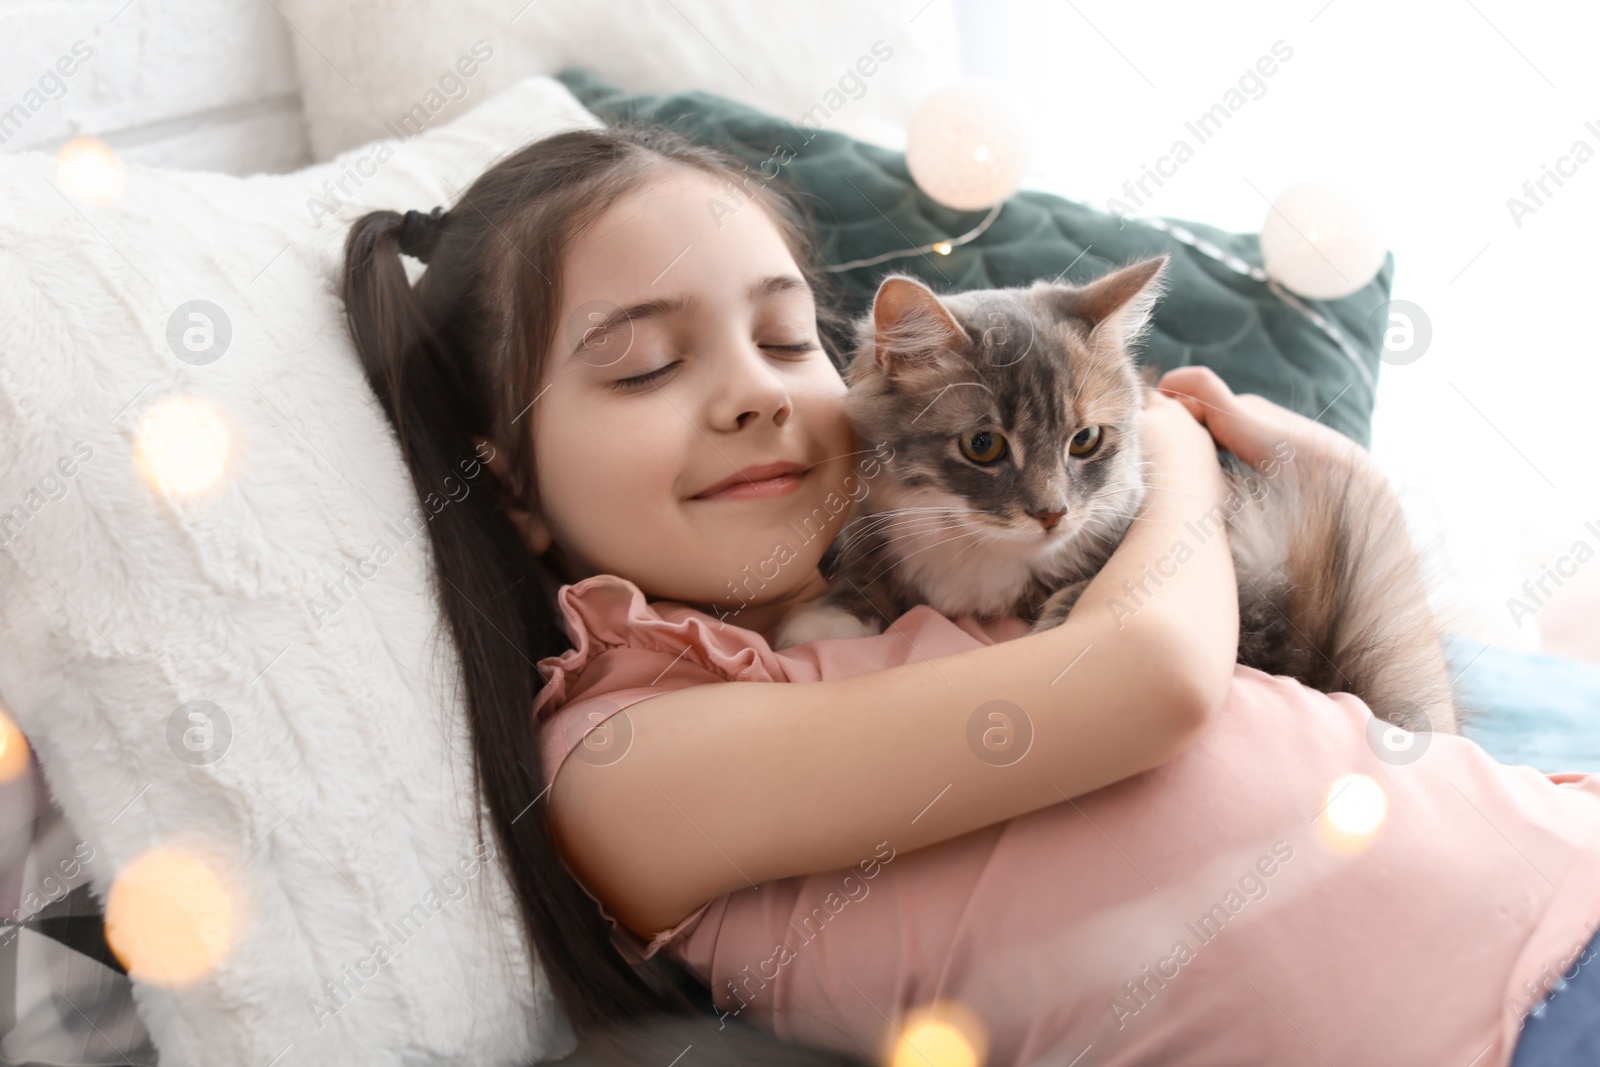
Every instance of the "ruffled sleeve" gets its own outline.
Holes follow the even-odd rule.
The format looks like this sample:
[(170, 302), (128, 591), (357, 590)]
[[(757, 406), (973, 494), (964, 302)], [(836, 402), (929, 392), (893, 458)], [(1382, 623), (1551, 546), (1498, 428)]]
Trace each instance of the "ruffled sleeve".
[[(543, 726), (540, 757), (550, 782), (569, 756), (604, 764), (623, 758), (632, 739), (628, 719), (609, 721), (629, 706), (652, 695), (694, 685), (726, 681), (788, 681), (784, 662), (759, 634), (673, 601), (648, 602), (636, 584), (615, 575), (599, 574), (560, 588), (557, 597), (564, 627), (573, 647), (560, 655), (542, 658), (536, 665), (545, 682), (534, 703), (534, 714)], [(647, 942), (620, 925), (593, 893), (583, 887), (613, 928), (613, 941), (625, 957), (637, 962), (648, 959), (697, 924), (710, 903)]]
[[(536, 667), (547, 682), (535, 702), (535, 715), (547, 715), (582, 695), (592, 695), (599, 685), (587, 676), (590, 664), (610, 653), (626, 649), (626, 660), (614, 656), (611, 662), (645, 662), (645, 657), (664, 655), (687, 664), (706, 676), (684, 684), (702, 684), (707, 681), (787, 681), (783, 662), (759, 634), (671, 600), (648, 603), (642, 591), (630, 580), (602, 573), (560, 588), (557, 597), (563, 625), (574, 647), (564, 653), (540, 660)], [(628, 672), (627, 680), (651, 677), (640, 672)], [(662, 690), (681, 687), (660, 681)]]

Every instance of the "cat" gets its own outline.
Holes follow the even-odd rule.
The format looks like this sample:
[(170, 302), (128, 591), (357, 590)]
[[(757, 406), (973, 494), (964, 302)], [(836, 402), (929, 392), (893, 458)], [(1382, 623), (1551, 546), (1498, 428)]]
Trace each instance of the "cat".
[[(1138, 429), (1144, 389), (1154, 386), (1155, 373), (1134, 355), (1161, 291), (1169, 257), (1162, 255), (1115, 270), (1081, 287), (1052, 283), (938, 295), (914, 278), (896, 272), (882, 280), (871, 309), (856, 325), (856, 353), (846, 369), (846, 409), (859, 441), (890, 443), (894, 460), (880, 471), (822, 560), (827, 593), (792, 610), (774, 629), (772, 648), (783, 648), (819, 638), (871, 635), (919, 603), (951, 616), (1017, 614), (1037, 631), (1061, 624), (1142, 508), (1147, 486)], [(1240, 663), (1329, 692), (1353, 692), (1382, 720), (1404, 729), (1458, 731), (1460, 710), (1444, 664), (1441, 635), (1417, 580), (1417, 563), (1398, 504), (1375, 495), (1340, 461), (1298, 462), (1286, 440), (1255, 470), (1220, 447), (1217, 453), (1232, 492), (1222, 516), (1198, 513), (1192, 528), (1200, 541), (1225, 523), (1239, 585)], [(1159, 590), (1159, 574), (1112, 599), (1109, 610), (1130, 615)]]

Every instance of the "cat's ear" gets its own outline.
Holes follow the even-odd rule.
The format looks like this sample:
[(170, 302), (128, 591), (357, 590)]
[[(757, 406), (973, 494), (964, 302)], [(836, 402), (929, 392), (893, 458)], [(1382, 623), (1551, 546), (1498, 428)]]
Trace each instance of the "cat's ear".
[(967, 333), (933, 291), (916, 279), (895, 274), (884, 279), (875, 296), (873, 306), (873, 322), (876, 360), (883, 372), (891, 377), (905, 372), (937, 366), (948, 352), (967, 342)]
[(1153, 307), (1164, 291), (1166, 271), (1171, 257), (1166, 253), (1128, 265), (1080, 287), (1057, 287), (1060, 310), (1091, 324), (1090, 342), (1093, 348), (1124, 348), (1135, 342), (1147, 327)]

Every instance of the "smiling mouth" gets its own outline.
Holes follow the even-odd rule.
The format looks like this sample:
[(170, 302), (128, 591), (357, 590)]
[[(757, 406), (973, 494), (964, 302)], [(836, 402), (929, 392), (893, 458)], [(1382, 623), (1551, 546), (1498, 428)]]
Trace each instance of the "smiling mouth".
[(800, 471), (788, 472), (769, 478), (739, 481), (716, 492), (697, 496), (691, 499), (706, 501), (719, 501), (776, 498), (796, 491), (809, 473), (809, 469)]

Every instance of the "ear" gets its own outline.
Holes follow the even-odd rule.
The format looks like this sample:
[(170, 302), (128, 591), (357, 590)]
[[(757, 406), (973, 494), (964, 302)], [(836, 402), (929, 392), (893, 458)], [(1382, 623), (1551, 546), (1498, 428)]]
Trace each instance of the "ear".
[(1060, 311), (1091, 324), (1090, 340), (1092, 348), (1126, 348), (1135, 343), (1147, 327), (1152, 309), (1164, 291), (1166, 270), (1171, 256), (1163, 254), (1124, 267), (1080, 287), (1058, 286)]
[(553, 540), (547, 527), (537, 514), (517, 501), (509, 488), (512, 484), (505, 454), (486, 438), (474, 435), (473, 441), (478, 455), (489, 469), (497, 488), (499, 504), (535, 555), (542, 555), (550, 548)]
[(922, 283), (908, 276), (894, 275), (883, 280), (874, 298), (873, 311), (876, 359), (883, 372), (891, 377), (908, 372), (938, 365), (943, 354), (966, 343), (966, 331), (932, 291)]

